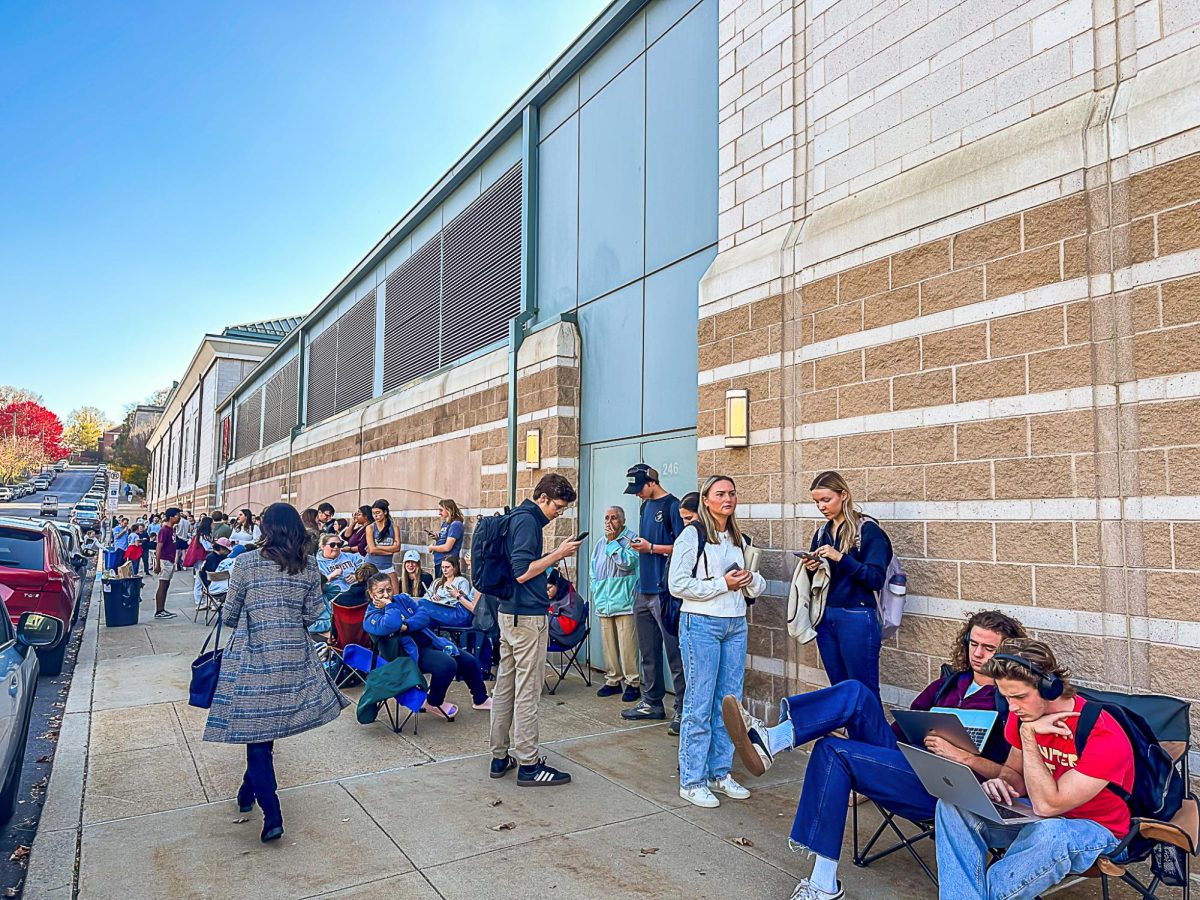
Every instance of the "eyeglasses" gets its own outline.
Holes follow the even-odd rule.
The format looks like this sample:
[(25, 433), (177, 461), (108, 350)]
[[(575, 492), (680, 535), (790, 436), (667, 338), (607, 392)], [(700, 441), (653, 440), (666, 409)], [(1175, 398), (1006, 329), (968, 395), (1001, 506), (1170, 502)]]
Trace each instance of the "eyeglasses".
[(345, 545), (341, 543), (335, 542), (329, 542), (326, 546), (330, 547), (339, 548)]
[(568, 508), (570, 504), (566, 502), (555, 500), (551, 500), (552, 504), (559, 514), (563, 512)]

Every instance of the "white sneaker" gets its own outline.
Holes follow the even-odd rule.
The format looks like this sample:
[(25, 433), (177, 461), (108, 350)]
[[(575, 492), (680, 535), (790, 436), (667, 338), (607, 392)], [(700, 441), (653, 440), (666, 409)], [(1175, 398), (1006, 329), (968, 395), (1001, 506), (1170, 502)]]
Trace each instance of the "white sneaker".
[(750, 773), (756, 776), (761, 776), (773, 765), (773, 757), (769, 749), (769, 738), (766, 725), (762, 720), (749, 714), (732, 694), (723, 697), (722, 708), (722, 716), (725, 727), (743, 764)]
[(696, 806), (704, 808), (714, 808), (719, 807), (720, 803), (719, 799), (713, 794), (707, 786), (702, 785), (691, 788), (680, 787), (679, 796)]
[(845, 897), (844, 887), (839, 881), (837, 893), (828, 893), (817, 888), (807, 878), (799, 882), (789, 900), (840, 900)]
[(751, 792), (734, 779), (730, 773), (720, 779), (711, 779), (707, 780), (707, 786), (710, 791), (721, 793), (731, 799), (743, 800), (751, 797)]

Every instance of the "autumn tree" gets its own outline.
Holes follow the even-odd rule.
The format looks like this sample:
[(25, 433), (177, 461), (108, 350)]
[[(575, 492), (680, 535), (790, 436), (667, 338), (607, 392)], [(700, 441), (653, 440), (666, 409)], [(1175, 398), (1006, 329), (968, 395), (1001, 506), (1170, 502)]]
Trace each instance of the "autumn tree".
[(34, 443), (41, 458), (36, 461), (38, 465), (58, 460), (67, 456), (69, 452), (63, 442), (63, 425), (57, 415), (39, 403), (27, 400), (10, 403), (0, 408), (0, 440), (15, 440), (26, 439)]
[(105, 431), (107, 420), (103, 413), (95, 407), (85, 406), (75, 410), (69, 415), (65, 438), (67, 446), (77, 454), (95, 450)]
[(42, 396), (30, 390), (10, 385), (0, 385), (0, 408), (7, 406), (14, 403), (29, 402), (42, 404), (43, 400)]

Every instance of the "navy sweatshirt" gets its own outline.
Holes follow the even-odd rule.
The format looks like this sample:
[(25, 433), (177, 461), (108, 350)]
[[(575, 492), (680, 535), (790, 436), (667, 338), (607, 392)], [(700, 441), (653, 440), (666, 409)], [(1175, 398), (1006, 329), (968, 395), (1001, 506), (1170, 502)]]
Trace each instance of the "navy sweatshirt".
[[(832, 576), (826, 604), (830, 608), (876, 608), (875, 592), (883, 589), (886, 572), (892, 556), (892, 547), (886, 533), (874, 521), (864, 518), (861, 523), (860, 541), (836, 563), (830, 562)], [(827, 523), (814, 535), (810, 548), (810, 552), (823, 545), (838, 546), (837, 535), (831, 535), (832, 523)]]
[(512, 598), (499, 601), (498, 608), (501, 613), (519, 616), (547, 616), (549, 601), (547, 589), (547, 578), (545, 571), (522, 584), (515, 580), (525, 574), (531, 564), (543, 556), (543, 531), (549, 520), (535, 502), (527, 499), (512, 512), (508, 527), (507, 550), (514, 582)]

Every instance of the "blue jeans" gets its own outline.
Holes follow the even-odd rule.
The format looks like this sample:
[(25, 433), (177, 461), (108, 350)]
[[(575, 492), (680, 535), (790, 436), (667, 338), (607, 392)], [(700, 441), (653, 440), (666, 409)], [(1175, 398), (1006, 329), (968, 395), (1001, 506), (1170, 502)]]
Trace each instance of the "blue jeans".
[[(844, 681), (828, 688), (786, 698), (780, 705), (793, 727), (793, 747), (818, 738), (807, 766), (798, 807), (790, 837), (793, 842), (829, 859), (839, 858), (845, 829), (846, 811), (851, 790), (856, 790), (890, 811), (917, 822), (933, 818), (936, 799), (929, 795), (897, 746), (896, 736), (887, 722), (879, 698), (858, 681)], [(838, 727), (846, 728), (849, 739), (826, 736)]]
[(881, 642), (881, 629), (876, 610), (872, 608), (826, 608), (822, 620), (816, 629), (818, 650), (831, 684), (835, 684), (852, 679), (860, 682), (879, 697), (879, 661)]
[(720, 779), (730, 773), (734, 749), (721, 718), (722, 699), (726, 695), (742, 696), (747, 646), (747, 625), (744, 617), (727, 618), (689, 613), (680, 615), (679, 639), (687, 686), (682, 713), (679, 753), (681, 788), (691, 788), (705, 784), (707, 779)]
[(421, 609), (427, 612), (434, 625), (453, 628), (472, 628), (474, 624), (474, 615), (460, 604), (453, 607), (425, 599), (420, 599), (417, 603)]
[[(940, 897), (955, 900), (1003, 900), (1035, 897), (1070, 875), (1085, 872), (1099, 856), (1114, 849), (1119, 842), (1110, 831), (1092, 820), (1055, 818), (1023, 825), (996, 824), (952, 805), (939, 801), (936, 810), (936, 841)], [(988, 848), (1005, 849), (1005, 857), (987, 866)]]

